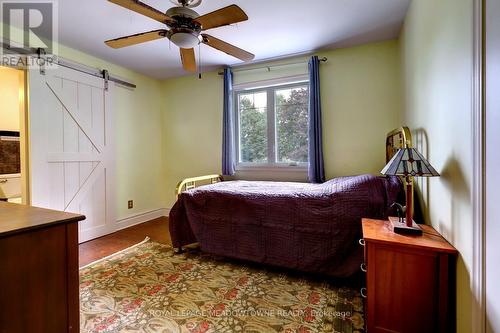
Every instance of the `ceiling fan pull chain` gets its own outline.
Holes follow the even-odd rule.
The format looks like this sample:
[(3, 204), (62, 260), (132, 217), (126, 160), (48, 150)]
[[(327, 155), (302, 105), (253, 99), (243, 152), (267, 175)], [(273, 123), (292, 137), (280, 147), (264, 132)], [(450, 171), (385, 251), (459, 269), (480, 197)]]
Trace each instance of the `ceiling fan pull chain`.
[(202, 79), (202, 66), (201, 49), (201, 43), (198, 44), (199, 50), (199, 79)]

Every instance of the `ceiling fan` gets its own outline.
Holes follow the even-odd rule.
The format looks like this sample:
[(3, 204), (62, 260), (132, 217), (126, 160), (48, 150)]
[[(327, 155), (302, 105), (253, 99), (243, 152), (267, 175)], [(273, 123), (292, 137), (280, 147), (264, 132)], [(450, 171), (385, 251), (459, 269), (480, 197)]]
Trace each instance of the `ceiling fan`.
[(236, 23), (248, 20), (248, 17), (242, 9), (236, 5), (232, 5), (201, 16), (191, 8), (196, 7), (200, 4), (202, 0), (169, 0), (173, 3), (177, 5), (164, 13), (138, 0), (107, 0), (113, 3), (156, 20), (166, 25), (169, 29), (160, 29), (118, 38), (106, 41), (105, 44), (113, 48), (120, 48), (163, 38), (168, 38), (171, 42), (180, 47), (180, 54), (183, 66), (185, 70), (193, 72), (197, 70), (194, 47), (202, 43), (244, 61), (248, 61), (253, 60), (255, 56), (251, 53), (237, 47), (212, 36), (202, 32), (206, 30)]

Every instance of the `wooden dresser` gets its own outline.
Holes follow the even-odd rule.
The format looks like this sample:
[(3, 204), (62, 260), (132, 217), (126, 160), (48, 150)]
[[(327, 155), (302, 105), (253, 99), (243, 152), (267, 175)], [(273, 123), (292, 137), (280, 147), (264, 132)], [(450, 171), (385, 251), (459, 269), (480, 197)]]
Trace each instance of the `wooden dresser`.
[(14, 204), (0, 202), (0, 333), (44, 333), (79, 332), (79, 284), (78, 261), (78, 221), (85, 219), (84, 216)]
[(362, 224), (365, 249), (365, 262), (367, 274), (367, 287), (364, 293), (367, 298), (367, 329), (369, 333), (397, 333), (439, 333), (454, 332), (455, 294), (455, 270), (457, 251), (439, 233), (429, 226), (421, 226), (424, 232), (423, 236), (406, 236), (393, 233), (388, 221), (383, 221), (368, 219), (363, 219)]

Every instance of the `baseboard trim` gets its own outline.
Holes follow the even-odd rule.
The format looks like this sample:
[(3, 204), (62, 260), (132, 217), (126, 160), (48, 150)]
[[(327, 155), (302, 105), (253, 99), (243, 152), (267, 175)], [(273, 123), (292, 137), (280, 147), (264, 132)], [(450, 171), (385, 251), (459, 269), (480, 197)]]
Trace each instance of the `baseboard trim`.
[(116, 225), (117, 226), (116, 231), (120, 230), (149, 221), (155, 219), (162, 217), (168, 217), (170, 209), (166, 208), (162, 208), (147, 212), (141, 213), (125, 218), (117, 220)]

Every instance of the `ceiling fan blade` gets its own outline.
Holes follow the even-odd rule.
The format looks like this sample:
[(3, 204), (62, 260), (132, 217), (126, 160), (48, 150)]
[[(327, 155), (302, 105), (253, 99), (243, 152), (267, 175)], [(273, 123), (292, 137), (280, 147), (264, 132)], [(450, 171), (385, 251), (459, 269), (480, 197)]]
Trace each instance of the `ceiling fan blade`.
[(181, 48), (180, 48), (180, 54), (183, 66), (186, 71), (195, 72), (197, 71), (196, 61), (194, 48), (187, 49)]
[(248, 20), (248, 16), (246, 14), (239, 6), (235, 5), (230, 5), (230, 6), (223, 8), (201, 16), (194, 20), (202, 25), (202, 30), (206, 30), (218, 27), (232, 24)]
[(202, 42), (214, 48), (227, 54), (237, 58), (243, 61), (250, 61), (254, 59), (255, 55), (228, 43), (207, 34), (202, 34), (203, 39)]
[(118, 5), (156, 20), (163, 23), (174, 21), (173, 19), (164, 13), (148, 5), (137, 0), (107, 0), (110, 2)]
[(105, 44), (115, 49), (133, 45), (142, 43), (166, 37), (167, 30), (163, 29), (151, 31), (150, 32), (140, 33), (128, 36), (118, 38), (106, 41), (105, 40)]

